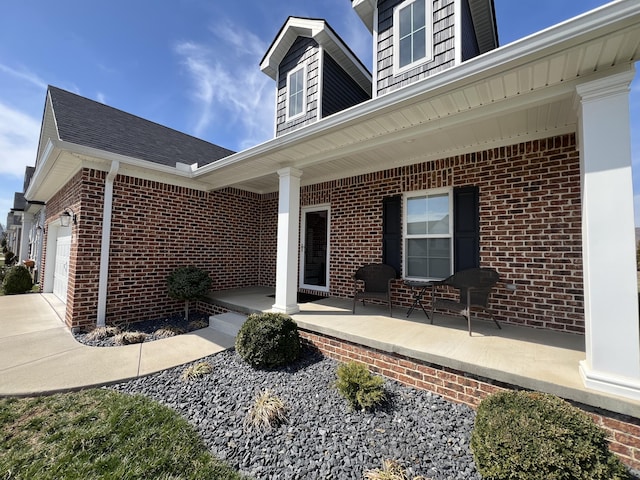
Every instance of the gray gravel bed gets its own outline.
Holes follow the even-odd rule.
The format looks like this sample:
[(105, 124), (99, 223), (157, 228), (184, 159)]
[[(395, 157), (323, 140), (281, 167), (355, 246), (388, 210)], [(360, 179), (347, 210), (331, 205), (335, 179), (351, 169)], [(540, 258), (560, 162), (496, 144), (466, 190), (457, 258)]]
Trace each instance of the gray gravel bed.
[[(414, 475), (421, 475), (434, 480), (480, 479), (468, 447), (475, 414), (470, 407), (451, 403), (432, 393), (407, 387), (390, 380), (384, 380), (388, 399), (383, 407), (373, 412), (352, 411), (334, 387), (338, 363), (313, 351), (305, 350), (302, 358), (294, 366), (273, 370), (253, 370), (232, 350), (202, 359), (213, 364), (213, 373), (205, 377), (189, 381), (179, 379), (186, 365), (109, 387), (122, 392), (142, 394), (176, 410), (196, 428), (213, 454), (227, 461), (244, 474), (260, 479), (361, 479), (365, 470), (381, 467), (384, 459), (396, 459)], [(267, 431), (248, 430), (242, 423), (256, 395), (264, 389), (270, 389), (283, 400), (288, 408), (288, 423)]]

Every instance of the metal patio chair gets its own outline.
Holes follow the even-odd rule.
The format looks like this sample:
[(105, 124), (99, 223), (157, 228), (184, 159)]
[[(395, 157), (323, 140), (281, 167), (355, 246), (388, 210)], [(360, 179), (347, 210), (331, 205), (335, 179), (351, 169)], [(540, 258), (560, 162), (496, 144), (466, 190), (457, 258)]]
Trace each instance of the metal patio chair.
[[(489, 306), (490, 295), (494, 287), (500, 280), (499, 274), (494, 269), (486, 268), (471, 268), (473, 269), (462, 270), (439, 282), (434, 282), (432, 300), (431, 322), (433, 325), (434, 312), (437, 308), (452, 311), (466, 318), (468, 325), (468, 331), (470, 336), (472, 332), (471, 325), (471, 308), (476, 307), (487, 312), (493, 320), (498, 328), (502, 328), (495, 318), (492, 311)], [(450, 287), (459, 291), (459, 295), (457, 300), (453, 300), (445, 298), (436, 298), (437, 291), (440, 286), (445, 286)]]
[(391, 283), (396, 277), (396, 270), (392, 266), (384, 264), (369, 264), (359, 268), (353, 276), (354, 282), (353, 312), (355, 315), (355, 308), (357, 300), (362, 300), (363, 305), (365, 305), (365, 299), (374, 299), (386, 302), (388, 303), (390, 316), (392, 316), (392, 304), (390, 292)]

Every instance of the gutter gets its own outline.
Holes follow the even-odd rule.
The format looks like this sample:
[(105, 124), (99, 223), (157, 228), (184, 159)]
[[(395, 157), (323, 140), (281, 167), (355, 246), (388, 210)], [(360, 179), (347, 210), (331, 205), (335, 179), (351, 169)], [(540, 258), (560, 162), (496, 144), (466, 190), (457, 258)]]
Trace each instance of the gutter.
[(106, 311), (107, 289), (109, 262), (109, 256), (111, 232), (111, 225), (113, 201), (113, 183), (119, 169), (120, 165), (119, 161), (114, 160), (106, 177), (103, 212), (103, 223), (101, 245), (100, 267), (98, 293), (97, 323), (97, 327), (104, 327), (106, 323)]

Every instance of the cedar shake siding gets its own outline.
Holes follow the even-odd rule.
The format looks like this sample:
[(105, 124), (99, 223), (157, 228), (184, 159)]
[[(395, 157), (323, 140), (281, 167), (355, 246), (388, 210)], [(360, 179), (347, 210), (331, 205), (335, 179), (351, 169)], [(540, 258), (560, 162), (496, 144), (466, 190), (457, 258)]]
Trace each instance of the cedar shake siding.
[(370, 97), (338, 64), (332, 57), (325, 52), (323, 60), (322, 85), (322, 118), (328, 116), (370, 99)]
[[(382, 95), (427, 77), (445, 69), (452, 67), (455, 63), (454, 17), (454, 0), (433, 0), (433, 24), (431, 33), (433, 37), (433, 59), (404, 72), (394, 76), (394, 36), (393, 13), (396, 6), (404, 0), (383, 0), (378, 3), (378, 25), (377, 68), (377, 94)], [(428, 24), (426, 28), (432, 28)]]
[[(277, 86), (276, 127), (276, 136), (278, 136), (308, 124), (316, 121), (318, 116), (318, 100), (319, 50), (317, 42), (311, 38), (299, 37), (291, 47), (279, 66), (279, 70)], [(286, 112), (287, 104), (287, 74), (302, 65), (306, 65), (306, 91), (305, 114), (288, 121)]]

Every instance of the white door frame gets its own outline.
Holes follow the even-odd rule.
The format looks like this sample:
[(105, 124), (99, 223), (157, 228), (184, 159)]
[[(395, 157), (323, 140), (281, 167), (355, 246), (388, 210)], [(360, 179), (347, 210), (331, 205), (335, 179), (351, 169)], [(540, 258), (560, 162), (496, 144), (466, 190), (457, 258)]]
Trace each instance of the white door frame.
[[(330, 292), (329, 280), (330, 264), (330, 227), (331, 223), (330, 204), (321, 204), (301, 208), (301, 219), (299, 265), (299, 286), (301, 288), (323, 292)], [(306, 237), (306, 215), (313, 212), (326, 212), (326, 246), (324, 267), (325, 280), (325, 286), (308, 284), (305, 283), (305, 259)]]

